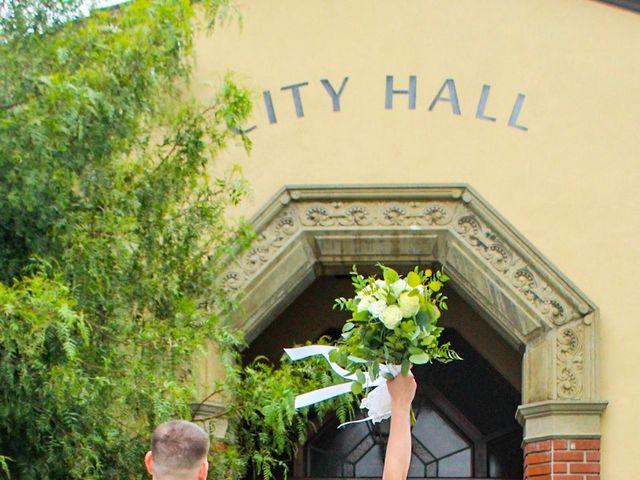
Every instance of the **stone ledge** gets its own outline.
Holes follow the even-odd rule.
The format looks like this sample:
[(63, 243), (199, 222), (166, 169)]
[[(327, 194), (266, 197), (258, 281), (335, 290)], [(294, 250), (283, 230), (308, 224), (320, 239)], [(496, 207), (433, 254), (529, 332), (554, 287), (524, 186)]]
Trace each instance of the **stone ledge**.
[(515, 416), (524, 429), (523, 443), (551, 439), (566, 439), (601, 438), (600, 421), (601, 415), (608, 405), (606, 401), (543, 401), (530, 404), (520, 405)]

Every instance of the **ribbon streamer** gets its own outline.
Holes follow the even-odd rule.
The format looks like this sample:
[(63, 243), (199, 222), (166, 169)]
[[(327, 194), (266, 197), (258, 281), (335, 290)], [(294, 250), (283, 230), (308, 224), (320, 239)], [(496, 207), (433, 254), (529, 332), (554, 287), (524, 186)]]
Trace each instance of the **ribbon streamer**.
[[(302, 347), (284, 349), (291, 360), (295, 361), (313, 356), (322, 355), (336, 374), (349, 381), (335, 385), (319, 389), (296, 396), (295, 401), (295, 409), (301, 408), (351, 392), (351, 384), (357, 380), (356, 374), (352, 374), (329, 359), (329, 353), (337, 348), (335, 346), (311, 345)], [(399, 372), (398, 368), (394, 366), (381, 365), (379, 376), (372, 380), (366, 375), (364, 388), (373, 388), (362, 401), (361, 408), (368, 408), (369, 414), (367, 418), (342, 424), (338, 428), (348, 424), (357, 423), (370, 420), (375, 423), (391, 416), (391, 401), (384, 376), (385, 372), (397, 376)]]

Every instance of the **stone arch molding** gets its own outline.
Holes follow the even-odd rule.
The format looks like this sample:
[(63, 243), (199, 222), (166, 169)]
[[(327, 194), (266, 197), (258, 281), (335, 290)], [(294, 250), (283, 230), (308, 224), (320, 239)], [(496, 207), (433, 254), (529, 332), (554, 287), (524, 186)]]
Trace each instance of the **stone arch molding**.
[(412, 265), (436, 261), (442, 264), (458, 290), (504, 338), (523, 353), (522, 403), (517, 416), (525, 428), (525, 442), (547, 438), (600, 438), (600, 416), (607, 403), (599, 400), (597, 363), (598, 341), (598, 308), (467, 184), (396, 186), (288, 186), (279, 191), (252, 220), (258, 236), (253, 246), (227, 267), (225, 285), (241, 298), (242, 314), (236, 320), (250, 342), (320, 274), (343, 273), (350, 265), (377, 262)]

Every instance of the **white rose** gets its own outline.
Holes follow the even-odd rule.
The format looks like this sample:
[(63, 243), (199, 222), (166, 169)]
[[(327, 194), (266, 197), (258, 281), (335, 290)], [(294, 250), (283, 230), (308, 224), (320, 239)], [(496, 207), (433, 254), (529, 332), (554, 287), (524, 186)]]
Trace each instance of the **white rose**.
[(412, 317), (419, 312), (420, 305), (420, 301), (418, 295), (410, 295), (406, 293), (402, 293), (398, 300), (399, 307), (401, 311), (404, 318), (408, 318)]
[(399, 295), (407, 289), (407, 282), (403, 279), (399, 279), (390, 286), (392, 293), (397, 299)]
[(369, 295), (365, 295), (365, 296), (360, 297), (360, 302), (358, 303), (357, 310), (358, 312), (367, 311), (369, 307), (373, 301), (373, 297)]
[(375, 283), (379, 289), (383, 289), (387, 288), (387, 284), (384, 280), (378, 279), (374, 281), (376, 282)]
[(399, 324), (403, 317), (401, 309), (396, 305), (390, 305), (381, 313), (380, 319), (387, 329), (391, 329), (395, 328)]
[(387, 295), (386, 291), (382, 290), (377, 290), (373, 295), (377, 300), (384, 301), (386, 302)]
[(373, 302), (368, 306), (368, 310), (374, 318), (379, 318), (383, 312), (384, 312), (387, 307), (386, 302), (385, 300), (378, 300), (374, 302)]

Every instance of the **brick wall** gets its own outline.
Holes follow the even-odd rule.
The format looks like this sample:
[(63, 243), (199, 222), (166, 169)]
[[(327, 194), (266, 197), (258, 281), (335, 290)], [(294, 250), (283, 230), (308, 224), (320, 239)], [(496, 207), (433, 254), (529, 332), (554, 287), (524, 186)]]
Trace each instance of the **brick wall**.
[(525, 469), (524, 480), (600, 480), (600, 439), (582, 439), (580, 440), (551, 440), (532, 442), (525, 445)]

